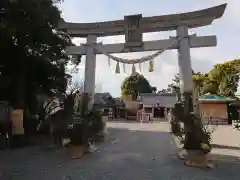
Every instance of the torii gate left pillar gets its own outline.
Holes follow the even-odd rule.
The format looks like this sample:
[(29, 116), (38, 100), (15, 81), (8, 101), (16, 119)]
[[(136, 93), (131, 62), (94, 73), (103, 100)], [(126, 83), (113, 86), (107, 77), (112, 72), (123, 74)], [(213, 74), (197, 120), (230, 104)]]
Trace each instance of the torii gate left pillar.
[(180, 38), (184, 38), (180, 40), (178, 50), (178, 63), (179, 67), (180, 83), (180, 87), (182, 98), (184, 98), (184, 107), (185, 113), (191, 112), (193, 107), (192, 106), (193, 83), (192, 76), (192, 69), (191, 62), (190, 49), (189, 40), (188, 27), (184, 25), (179, 25), (176, 30), (177, 32), (177, 37)]
[(85, 71), (84, 89), (84, 91), (93, 97), (95, 89), (95, 84), (96, 60), (96, 56), (94, 48), (89, 44), (95, 44), (97, 41), (97, 36), (92, 35), (88, 35), (90, 36), (87, 36), (87, 43), (85, 47), (86, 49), (86, 54)]

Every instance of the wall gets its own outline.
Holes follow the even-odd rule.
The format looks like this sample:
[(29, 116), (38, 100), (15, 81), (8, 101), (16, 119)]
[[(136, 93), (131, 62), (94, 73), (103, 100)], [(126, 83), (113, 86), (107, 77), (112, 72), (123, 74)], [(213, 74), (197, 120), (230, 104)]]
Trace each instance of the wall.
[(139, 102), (134, 101), (130, 101), (124, 100), (125, 106), (125, 108), (133, 113), (136, 113), (138, 111), (140, 104)]
[(211, 115), (212, 119), (212, 124), (218, 123), (219, 124), (227, 124), (228, 122), (228, 118), (227, 105), (224, 103), (204, 103), (199, 105), (200, 113), (204, 121), (208, 121), (210, 118)]

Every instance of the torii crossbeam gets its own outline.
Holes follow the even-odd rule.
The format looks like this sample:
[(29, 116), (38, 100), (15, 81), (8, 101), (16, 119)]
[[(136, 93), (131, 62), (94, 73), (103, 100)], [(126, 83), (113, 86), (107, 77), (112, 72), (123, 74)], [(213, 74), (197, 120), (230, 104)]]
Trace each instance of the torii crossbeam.
[[(190, 53), (190, 48), (209, 47), (217, 46), (217, 40), (216, 36), (203, 36), (197, 37), (195, 34), (189, 37), (188, 30), (191, 28), (196, 28), (204, 26), (211, 25), (214, 20), (220, 18), (224, 13), (227, 4), (223, 4), (221, 5), (206, 9), (192, 12), (168, 15), (149, 17), (142, 17), (141, 15), (125, 16), (124, 20), (120, 20), (94, 23), (78, 23), (60, 22), (59, 27), (66, 30), (71, 37), (87, 37), (87, 45), (77, 46), (73, 46), (66, 49), (66, 53), (70, 55), (86, 55), (84, 91), (90, 94), (94, 94), (95, 80), (96, 54), (100, 54), (91, 44), (97, 44), (97, 37), (120, 35), (125, 34), (126, 43), (112, 44), (106, 44), (103, 46), (105, 53), (122, 53), (131, 52), (154, 51), (164, 48), (169, 47), (177, 38), (182, 37), (178, 44), (169, 49), (178, 49), (178, 61), (180, 72), (181, 93), (185, 92), (192, 93), (193, 88), (192, 77), (192, 71)], [(168, 31), (170, 30), (176, 30), (177, 36), (164, 40), (150, 41), (142, 42), (142, 33), (164, 31)]]

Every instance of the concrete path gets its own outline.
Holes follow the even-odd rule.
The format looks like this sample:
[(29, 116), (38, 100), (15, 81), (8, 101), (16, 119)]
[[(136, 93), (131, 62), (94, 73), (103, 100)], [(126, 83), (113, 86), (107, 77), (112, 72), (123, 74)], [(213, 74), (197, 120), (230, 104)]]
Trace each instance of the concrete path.
[(100, 145), (98, 151), (79, 160), (70, 160), (67, 156), (66, 151), (48, 147), (42, 148), (37, 147), (11, 151), (12, 152), (0, 151), (0, 180), (238, 180), (240, 176), (240, 163), (227, 162), (221, 163), (216, 169), (210, 170), (203, 170), (184, 166), (182, 161), (176, 155), (177, 151), (171, 140), (166, 123), (138, 124), (140, 123), (127, 123), (109, 122), (109, 136), (108, 140)]

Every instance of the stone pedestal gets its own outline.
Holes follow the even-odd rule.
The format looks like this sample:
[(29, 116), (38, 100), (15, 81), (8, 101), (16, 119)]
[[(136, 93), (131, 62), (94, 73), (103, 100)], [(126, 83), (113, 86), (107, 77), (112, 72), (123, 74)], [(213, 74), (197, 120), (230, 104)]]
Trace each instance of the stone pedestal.
[(108, 131), (107, 130), (107, 124), (108, 116), (102, 116), (102, 122), (104, 126), (102, 130), (96, 135), (96, 137), (95, 141), (97, 142), (106, 140)]
[(86, 146), (82, 145), (69, 145), (68, 150), (69, 156), (73, 159), (78, 159), (82, 158), (84, 154), (87, 150)]
[(102, 116), (102, 120), (104, 124), (104, 128), (102, 132), (103, 136), (106, 137), (108, 132), (107, 130), (107, 126), (108, 116)]
[(179, 154), (180, 159), (184, 160), (184, 164), (188, 166), (202, 168), (214, 168), (215, 166), (209, 159), (209, 158), (208, 154), (206, 154), (199, 150), (182, 150)]

